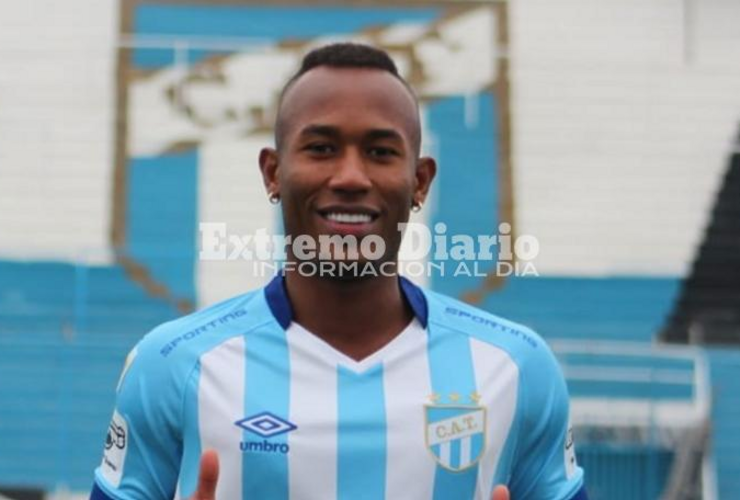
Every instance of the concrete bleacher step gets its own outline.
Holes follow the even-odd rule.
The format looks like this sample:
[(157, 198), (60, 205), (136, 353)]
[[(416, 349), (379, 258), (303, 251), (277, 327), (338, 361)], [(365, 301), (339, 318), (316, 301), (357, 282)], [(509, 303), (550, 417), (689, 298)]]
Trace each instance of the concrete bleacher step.
[[(76, 343), (71, 345), (63, 341), (36, 342), (27, 334), (21, 342), (0, 341), (0, 380), (24, 382), (0, 384), (0, 400), (6, 403), (0, 410), (0, 442), (4, 451), (0, 456), (0, 482), (22, 486), (53, 485), (57, 479), (56, 474), (70, 478), (81, 478), (72, 485), (79, 489), (89, 488), (93, 468), (100, 458), (108, 422), (115, 397), (115, 384), (129, 346), (124, 346)], [(13, 460), (12, 457), (29, 457), (22, 460)]]
[(156, 302), (142, 290), (139, 285), (131, 280), (121, 266), (78, 266), (74, 264), (61, 262), (24, 262), (0, 260), (0, 302), (8, 297), (45, 304), (70, 303), (83, 294), (85, 300), (113, 303), (134, 302), (142, 304)]
[(652, 342), (655, 332), (664, 322), (676, 295), (679, 283), (677, 279), (633, 277), (612, 277), (582, 278), (542, 276), (536, 279), (518, 278), (507, 280), (502, 289), (488, 295), (479, 306), (496, 314), (530, 326), (546, 338), (619, 340), (643, 342)]

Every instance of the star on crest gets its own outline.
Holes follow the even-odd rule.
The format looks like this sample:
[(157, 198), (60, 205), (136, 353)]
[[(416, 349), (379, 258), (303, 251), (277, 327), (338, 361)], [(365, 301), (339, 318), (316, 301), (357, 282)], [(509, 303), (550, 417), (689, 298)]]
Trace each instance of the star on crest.
[[(446, 397), (442, 394), (438, 393), (433, 393), (428, 396), (429, 401), (433, 404), (458, 404), (466, 401), (466, 396), (459, 393), (455, 392), (451, 392)], [(482, 398), (482, 397), (476, 390), (467, 396), (470, 403), (479, 404)], [(446, 402), (444, 402), (446, 398)]]

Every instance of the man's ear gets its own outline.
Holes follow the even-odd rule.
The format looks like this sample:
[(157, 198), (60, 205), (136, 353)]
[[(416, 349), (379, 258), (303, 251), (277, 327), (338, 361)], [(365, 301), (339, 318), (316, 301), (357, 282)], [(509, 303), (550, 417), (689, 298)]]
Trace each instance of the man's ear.
[(275, 149), (266, 147), (261, 150), (259, 156), (259, 163), (264, 185), (267, 191), (268, 196), (273, 195), (279, 195), (278, 166), (278, 154)]
[(416, 185), (413, 199), (414, 203), (420, 204), (425, 201), (437, 170), (436, 161), (430, 157), (422, 157), (417, 160), (415, 175)]

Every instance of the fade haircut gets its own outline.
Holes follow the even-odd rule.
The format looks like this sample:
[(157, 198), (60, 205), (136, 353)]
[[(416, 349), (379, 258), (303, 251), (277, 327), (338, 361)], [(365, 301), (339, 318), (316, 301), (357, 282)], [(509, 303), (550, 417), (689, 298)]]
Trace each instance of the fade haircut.
[[(418, 105), (416, 96), (413, 90), (400, 74), (394, 61), (385, 51), (368, 45), (346, 42), (330, 44), (314, 49), (305, 55), (298, 70), (287, 82), (281, 91), (278, 102), (278, 107), (275, 128), (275, 148), (280, 149), (285, 129), (281, 111), (284, 98), (291, 87), (306, 73), (315, 68), (324, 66), (334, 68), (359, 68), (374, 69), (388, 72), (401, 82), (412, 96), (418, 112)], [(418, 156), (421, 137), (420, 127), (417, 127), (412, 136)]]

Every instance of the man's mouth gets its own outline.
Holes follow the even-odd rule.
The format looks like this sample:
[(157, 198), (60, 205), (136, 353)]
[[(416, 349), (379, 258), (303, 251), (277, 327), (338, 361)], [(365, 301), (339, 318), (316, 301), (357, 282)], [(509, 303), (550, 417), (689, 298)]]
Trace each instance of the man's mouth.
[(381, 215), (378, 211), (365, 207), (345, 207), (336, 206), (332, 207), (327, 207), (318, 211), (319, 216), (325, 221), (326, 227), (325, 231), (331, 233), (349, 235), (361, 236), (370, 232), (373, 222)]
[(371, 214), (361, 213), (333, 212), (329, 212), (321, 215), (326, 219), (330, 221), (345, 224), (364, 224), (372, 222), (374, 218)]
[(359, 225), (371, 223), (377, 219), (379, 215), (378, 211), (368, 207), (360, 206), (344, 206), (336, 205), (322, 208), (318, 210), (319, 215), (324, 219), (330, 222), (338, 224), (351, 224)]

